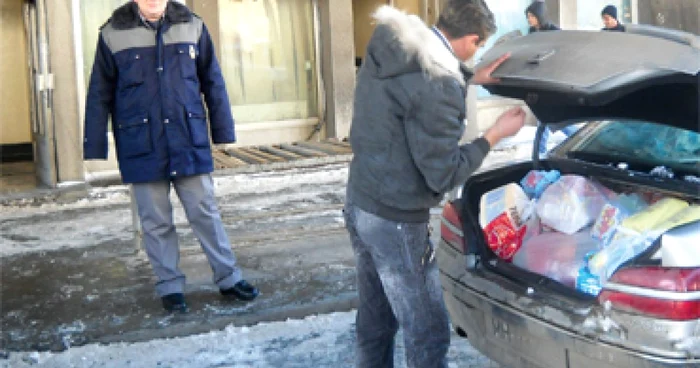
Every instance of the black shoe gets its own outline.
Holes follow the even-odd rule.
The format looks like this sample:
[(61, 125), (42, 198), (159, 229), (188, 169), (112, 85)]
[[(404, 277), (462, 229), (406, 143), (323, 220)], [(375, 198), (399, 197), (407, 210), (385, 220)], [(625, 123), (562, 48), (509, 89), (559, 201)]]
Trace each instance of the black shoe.
[(250, 284), (245, 280), (241, 280), (232, 287), (225, 289), (220, 289), (220, 293), (224, 296), (232, 296), (238, 299), (245, 301), (250, 301), (256, 298), (259, 294), (259, 290)]
[(171, 312), (188, 313), (189, 309), (185, 301), (183, 293), (172, 293), (161, 297), (163, 307), (166, 311)]

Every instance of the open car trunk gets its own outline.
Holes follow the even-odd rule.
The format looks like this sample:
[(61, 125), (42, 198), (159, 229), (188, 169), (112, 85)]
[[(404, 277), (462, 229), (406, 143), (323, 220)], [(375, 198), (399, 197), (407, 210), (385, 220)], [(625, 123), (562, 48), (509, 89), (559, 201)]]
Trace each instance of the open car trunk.
[[(657, 210), (657, 201), (667, 207), (690, 207), (695, 217), (700, 206), (700, 187), (681, 176), (700, 177), (700, 105), (700, 37), (653, 28), (630, 26), (627, 33), (573, 31), (541, 32), (500, 42), (486, 54), (477, 69), (507, 53), (511, 55), (492, 75), (501, 82), (485, 86), (493, 94), (524, 100), (542, 124), (552, 127), (587, 121), (604, 123), (606, 145), (587, 146), (597, 131), (590, 123), (544, 159), (538, 159), (535, 146), (532, 162), (515, 163), (474, 175), (463, 187), (462, 195), (450, 211), (456, 211), (462, 226), (461, 253), (466, 254), (466, 272), (455, 274), (449, 256), (442, 267), (450, 280), (456, 280), (496, 304), (506, 305), (529, 316), (582, 336), (658, 357), (697, 365), (700, 355), (700, 255), (689, 257), (662, 237), (673, 227), (664, 221), (634, 234), (661, 215), (655, 212), (641, 217), (620, 215), (613, 232), (602, 226), (607, 220), (601, 216), (606, 205), (614, 203), (618, 214), (623, 212), (620, 199), (643, 194), (644, 202), (635, 211)], [(531, 170), (558, 171), (559, 175), (532, 206), (540, 221), (529, 222), (528, 212), (503, 204), (500, 215), (481, 203), (485, 195), (507, 185), (511, 191), (501, 197), (522, 198), (520, 182)], [(684, 247), (697, 249), (700, 222), (695, 221), (691, 237), (676, 236)], [(679, 176), (655, 175), (649, 171), (661, 166), (671, 167)], [(562, 182), (578, 190), (561, 189), (548, 197), (546, 191)], [(585, 217), (567, 210), (578, 207), (587, 208)], [(600, 206), (574, 203), (584, 197)], [(618, 131), (628, 135), (627, 144), (621, 145)], [(557, 231), (550, 233), (541, 223)], [(535, 140), (539, 144), (542, 126)]]
[[(545, 231), (526, 240), (511, 260), (505, 260), (491, 249), (479, 219), (481, 215), (480, 202), (483, 194), (510, 183), (519, 183), (533, 168), (534, 162), (525, 162), (475, 175), (464, 186), (459, 205), (467, 253), (479, 259), (473, 270), (482, 279), (486, 279), (501, 286), (503, 291), (484, 288), (483, 292), (496, 299), (501, 299), (524, 312), (546, 320), (568, 330), (623, 346), (671, 358), (688, 357), (699, 357), (697, 323), (666, 320), (633, 310), (612, 308), (601, 300), (597, 290), (592, 291), (580, 288), (577, 279), (586, 263), (584, 255), (601, 247), (591, 242), (591, 225), (586, 226), (573, 234)], [(679, 199), (694, 205), (700, 204), (700, 194), (695, 187), (677, 180), (661, 180), (657, 177), (633, 176), (624, 170), (567, 159), (550, 158), (539, 162), (540, 169), (559, 171), (562, 176), (573, 175), (589, 179), (616, 193), (627, 193), (640, 190), (657, 199), (663, 197)], [(662, 266), (662, 242), (656, 239), (648, 249), (625, 261), (614, 273), (639, 267)], [(542, 236), (550, 236), (549, 244), (540, 245), (542, 249), (528, 248), (528, 243)], [(678, 335), (691, 347), (678, 346)], [(666, 262), (677, 262), (672, 252)]]

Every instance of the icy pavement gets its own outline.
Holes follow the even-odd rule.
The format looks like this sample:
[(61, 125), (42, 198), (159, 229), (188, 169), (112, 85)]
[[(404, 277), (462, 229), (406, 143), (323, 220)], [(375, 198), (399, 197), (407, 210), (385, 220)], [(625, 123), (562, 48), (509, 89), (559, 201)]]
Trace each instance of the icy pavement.
[[(235, 247), (249, 241), (272, 223), (279, 224), (289, 222), (285, 230), (292, 233), (326, 227), (342, 228), (342, 219), (338, 212), (344, 200), (348, 171), (347, 162), (314, 167), (221, 176), (214, 176), (217, 200)], [(92, 188), (86, 197), (73, 201), (55, 201), (37, 202), (29, 199), (14, 201), (9, 205), (0, 205), (0, 258), (25, 253), (80, 248), (113, 242), (127, 242), (133, 239), (132, 217), (128, 187), (124, 185)], [(490, 153), (482, 166), (484, 168), (510, 161), (526, 159), (531, 156), (533, 127), (525, 127), (517, 136), (504, 140)], [(173, 191), (174, 217), (179, 236), (193, 239), (183, 211)], [(557, 141), (557, 133), (550, 141)], [(285, 236), (284, 231), (278, 233)]]
[[(340, 208), (344, 199), (347, 174), (347, 164), (336, 164), (317, 167), (214, 177), (217, 200), (232, 241), (236, 245), (244, 243), (274, 222), (290, 231), (322, 227), (329, 225), (338, 228), (342, 225)], [(66, 203), (51, 202), (38, 204), (31, 201), (18, 201), (9, 206), (0, 206), (0, 258), (23, 253), (87, 247), (102, 243), (130, 241), (133, 237), (132, 218), (128, 186), (120, 185), (106, 188), (94, 188), (86, 198)], [(182, 208), (173, 191), (172, 196), (175, 211), (174, 218), (180, 237), (193, 238)], [(278, 229), (278, 234), (285, 234)], [(238, 236), (243, 241), (236, 241)]]
[[(100, 367), (121, 368), (154, 367), (201, 368), (218, 367), (263, 368), (352, 367), (354, 359), (354, 325), (355, 311), (307, 317), (303, 319), (261, 324), (251, 327), (227, 327), (223, 330), (180, 338), (154, 340), (133, 344), (120, 343), (105, 345), (94, 344), (73, 348), (61, 353), (43, 353), (31, 352), (11, 353), (8, 360), (0, 361), (1, 368), (50, 367), (60, 368), (69, 367)], [(475, 368), (496, 368), (496, 365), (472, 348), (467, 341), (453, 334), (448, 357), (450, 367)], [(404, 367), (405, 351), (402, 339), (399, 332), (395, 354), (396, 367)]]
[[(345, 163), (293, 169), (214, 177), (218, 202), (227, 232), (246, 276), (262, 289), (263, 295), (251, 305), (220, 301), (211, 281), (211, 272), (177, 200), (173, 201), (182, 255), (181, 266), (187, 277), (187, 297), (194, 312), (181, 321), (164, 318), (153, 290), (153, 278), (146, 258), (134, 248), (130, 199), (127, 185), (91, 189), (86, 198), (38, 202), (32, 200), (18, 201), (0, 206), (1, 313), (0, 346), (11, 351), (58, 351), (69, 348), (65, 354), (33, 353), (12, 353), (10, 363), (0, 355), (0, 366), (15, 367), (33, 361), (46, 362), (48, 367), (93, 366), (158, 366), (156, 361), (143, 365), (118, 349), (168, 350), (167, 354), (155, 354), (163, 359), (160, 366), (182, 367), (247, 366), (244, 360), (232, 365), (218, 361), (200, 363), (194, 358), (210, 356), (225, 360), (243, 350), (268, 357), (249, 366), (284, 366), (299, 367), (336, 365), (337, 359), (352, 359), (352, 355), (340, 355), (332, 360), (307, 352), (308, 362), (301, 347), (321, 345), (320, 351), (346, 351), (351, 354), (352, 336), (350, 328), (323, 330), (324, 323), (310, 318), (310, 337), (297, 345), (294, 330), (276, 339), (270, 338), (269, 350), (258, 350), (258, 344), (246, 331), (284, 330), (284, 325), (261, 325), (248, 330), (231, 327), (224, 332), (198, 336), (194, 343), (186, 338), (163, 341), (153, 339), (190, 335), (223, 328), (228, 325), (247, 326), (258, 323), (351, 309), (355, 296), (352, 254), (341, 216), (348, 170)], [(530, 157), (531, 146), (526, 133), (496, 147), (485, 160), (484, 167)], [(289, 353), (300, 355), (301, 363), (281, 364)], [(292, 350), (281, 355), (268, 354), (277, 344)], [(241, 346), (233, 350), (214, 339), (234, 340)], [(112, 364), (107, 355), (90, 358), (104, 350), (123, 365)], [(326, 344), (331, 337), (340, 341), (339, 346)], [(97, 342), (112, 343), (108, 346), (96, 345), (78, 346)], [(83, 351), (88, 363), (81, 364), (83, 356), (72, 351)], [(172, 351), (160, 346), (175, 345)], [(470, 366), (469, 359), (459, 366)], [(131, 341), (131, 346), (116, 341)]]

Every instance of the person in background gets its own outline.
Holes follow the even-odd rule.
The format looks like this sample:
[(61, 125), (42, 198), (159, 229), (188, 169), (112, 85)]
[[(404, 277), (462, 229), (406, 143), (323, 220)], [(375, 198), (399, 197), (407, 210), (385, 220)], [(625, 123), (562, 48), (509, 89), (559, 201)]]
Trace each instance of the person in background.
[(249, 301), (257, 297), (259, 291), (244, 280), (228, 239), (214, 196), (213, 165), (210, 137), (215, 144), (235, 142), (234, 122), (224, 81), (209, 33), (202, 20), (177, 1), (161, 0), (133, 0), (116, 9), (110, 19), (101, 27), (87, 96), (84, 131), (84, 160), (105, 160), (108, 153), (108, 122), (111, 118), (116, 150), (122, 181), (132, 186), (143, 231), (143, 244), (157, 279), (155, 287), (165, 309), (170, 312), (187, 312), (188, 308), (184, 298), (185, 276), (178, 267), (179, 259), (178, 235), (174, 224), (170, 192), (173, 187), (184, 208), (186, 216), (207, 257), (213, 272), (213, 280), (224, 297)]
[(548, 19), (546, 5), (544, 1), (536, 0), (531, 5), (526, 8), (525, 12), (529, 26), (529, 33), (539, 32), (544, 31), (551, 31), (560, 30), (560, 28)]
[[(527, 17), (528, 24), (530, 25), (529, 33), (560, 30), (560, 28), (548, 19), (546, 5), (544, 1), (536, 0), (531, 5), (526, 8), (525, 13)], [(547, 144), (551, 131), (549, 128), (545, 127), (540, 141), (539, 150), (540, 155), (544, 155), (547, 151)], [(572, 126), (570, 127), (566, 127), (560, 131), (568, 137), (578, 129)]]
[(605, 31), (612, 31), (625, 32), (625, 26), (619, 22), (618, 17), (618, 9), (613, 5), (608, 5), (602, 10), (601, 14), (602, 20), (605, 26), (602, 30)]

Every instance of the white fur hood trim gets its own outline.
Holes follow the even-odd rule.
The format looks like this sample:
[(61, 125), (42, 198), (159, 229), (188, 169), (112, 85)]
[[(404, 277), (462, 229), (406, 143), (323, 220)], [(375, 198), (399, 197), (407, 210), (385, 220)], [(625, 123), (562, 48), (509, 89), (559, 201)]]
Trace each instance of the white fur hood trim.
[(395, 33), (399, 42), (403, 45), (409, 57), (415, 56), (421, 66), (430, 77), (451, 76), (460, 81), (462, 85), (467, 84), (460, 69), (461, 62), (457, 58), (443, 43), (437, 34), (427, 27), (419, 17), (406, 13), (388, 5), (383, 5), (377, 9), (373, 16), (377, 23), (389, 26)]

